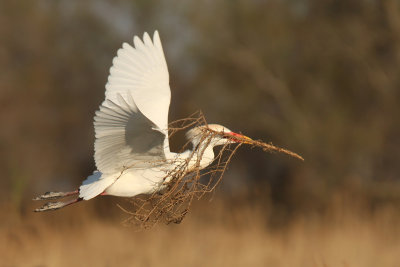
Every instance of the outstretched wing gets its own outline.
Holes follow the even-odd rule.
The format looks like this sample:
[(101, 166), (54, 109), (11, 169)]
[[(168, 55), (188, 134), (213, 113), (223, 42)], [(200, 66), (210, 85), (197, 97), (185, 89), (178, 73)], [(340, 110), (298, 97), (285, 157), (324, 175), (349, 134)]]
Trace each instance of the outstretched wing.
[(116, 103), (112, 100), (105, 100), (96, 113), (94, 120), (95, 131), (96, 135), (95, 146), (95, 159), (96, 165), (99, 171), (105, 174), (112, 174), (119, 173), (128, 168), (144, 168), (162, 163), (165, 159), (164, 148), (165, 134), (161, 132), (155, 124), (143, 115), (136, 106), (132, 96), (129, 95), (125, 98), (120, 95), (116, 95)]
[(144, 34), (143, 43), (136, 35), (133, 39), (135, 48), (125, 42), (114, 58), (106, 86), (105, 99), (95, 117), (95, 131), (96, 135), (95, 148), (95, 159), (98, 170), (104, 173), (112, 173), (121, 172), (124, 168), (131, 167), (141, 168), (147, 166), (149, 160), (154, 161), (165, 159), (165, 153), (169, 153), (168, 134), (168, 113), (171, 95), (169, 84), (169, 76), (167, 66), (158, 32), (156, 30), (152, 41), (147, 33)]
[(117, 55), (113, 60), (113, 65), (110, 69), (110, 73), (106, 87), (106, 100), (110, 100), (116, 103), (118, 93), (125, 98), (128, 94), (132, 96), (137, 107), (145, 117), (151, 121), (168, 136), (168, 112), (170, 103), (171, 95), (169, 84), (169, 75), (167, 66), (158, 32), (155, 31), (152, 41), (147, 33), (144, 33), (143, 42), (136, 36), (133, 38), (134, 48), (130, 45), (126, 43), (123, 44), (122, 48), (118, 50)]

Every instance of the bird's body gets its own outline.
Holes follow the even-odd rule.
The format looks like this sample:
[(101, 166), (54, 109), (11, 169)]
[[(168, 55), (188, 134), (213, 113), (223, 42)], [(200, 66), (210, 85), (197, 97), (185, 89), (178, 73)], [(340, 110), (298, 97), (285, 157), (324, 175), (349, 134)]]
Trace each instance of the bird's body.
[[(104, 194), (123, 197), (132, 197), (141, 194), (151, 194), (164, 188), (168, 183), (172, 177), (169, 173), (173, 172), (177, 165), (181, 164), (185, 164), (186, 160), (191, 157), (191, 151), (188, 150), (182, 153), (171, 153), (172, 158), (167, 160), (159, 166), (145, 169), (134, 169), (136, 168), (128, 169), (123, 173), (116, 174), (117, 180), (104, 190)], [(200, 162), (199, 167), (201, 169), (206, 167), (214, 160), (214, 153), (212, 148), (210, 145), (209, 148), (205, 150)], [(195, 167), (197, 160), (195, 156), (189, 160), (189, 164), (186, 166), (189, 170)]]
[(162, 187), (163, 180), (167, 175), (168, 171), (158, 167), (146, 169), (129, 169), (125, 172), (118, 178), (110, 186), (105, 189), (105, 194), (123, 197), (132, 197), (141, 194), (150, 194), (156, 191), (157, 189)]
[[(232, 139), (225, 139), (226, 135), (239, 136), (221, 125), (214, 124), (196, 127), (187, 132), (187, 136), (200, 153), (193, 153), (192, 149), (179, 153), (171, 152), (169, 148), (168, 131), (168, 113), (171, 95), (168, 70), (158, 32), (156, 30), (152, 41), (146, 32), (142, 42), (136, 35), (133, 40), (135, 48), (125, 42), (114, 58), (106, 86), (105, 99), (94, 117), (95, 137), (95, 159), (97, 170), (84, 181), (78, 190), (71, 192), (49, 192), (37, 198), (37, 200), (54, 199), (79, 193), (79, 197), (69, 202), (50, 202), (35, 211), (54, 210), (82, 200), (88, 200), (100, 195), (111, 195), (123, 197), (131, 197), (141, 194), (151, 194), (164, 188), (171, 178), (171, 172), (184, 163), (189, 171), (193, 168), (206, 168), (214, 159), (213, 147), (233, 142)], [(204, 130), (210, 130), (220, 135), (212, 135), (204, 142)]]
[[(202, 169), (208, 166), (214, 159), (214, 154), (213, 147), (218, 144), (205, 142), (203, 147), (198, 148), (201, 152), (201, 158), (198, 153), (193, 153), (191, 149), (180, 153), (169, 152), (164, 160), (149, 162), (148, 168), (126, 168), (125, 170), (106, 176), (100, 172), (96, 171), (84, 181), (80, 188), (80, 197), (86, 200), (90, 199), (101, 193), (105, 195), (111, 195), (123, 197), (132, 197), (141, 194), (150, 194), (162, 189), (169, 182), (171, 177), (170, 173), (179, 165), (184, 165), (188, 171), (197, 167)], [(200, 141), (194, 136), (187, 138), (192, 138), (193, 146), (197, 146)], [(215, 125), (209, 125), (212, 129)], [(104, 185), (102, 182), (104, 179)], [(105, 188), (103, 192), (103, 186)]]

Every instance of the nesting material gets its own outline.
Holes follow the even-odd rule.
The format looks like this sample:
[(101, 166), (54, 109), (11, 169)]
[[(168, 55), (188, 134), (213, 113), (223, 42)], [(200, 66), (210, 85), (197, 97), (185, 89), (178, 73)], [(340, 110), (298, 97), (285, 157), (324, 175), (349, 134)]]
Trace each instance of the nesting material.
[[(149, 195), (144, 195), (135, 197), (129, 200), (130, 205), (119, 205), (117, 206), (130, 216), (124, 222), (127, 224), (137, 224), (145, 228), (150, 228), (159, 222), (170, 223), (180, 223), (184, 218), (188, 212), (194, 200), (199, 199), (208, 193), (213, 193), (220, 182), (226, 170), (229, 163), (239, 147), (245, 144), (255, 147), (259, 147), (268, 152), (272, 152), (283, 153), (300, 160), (304, 160), (301, 156), (291, 151), (257, 140), (253, 140), (249, 138), (236, 137), (213, 131), (205, 126), (201, 138), (201, 145), (193, 149), (188, 159), (178, 163), (176, 168), (169, 172), (163, 180), (170, 180), (162, 185), (164, 189)], [(200, 169), (199, 164), (204, 152), (204, 147), (217, 135), (226, 138), (232, 139), (232, 144), (228, 144), (223, 146), (217, 150), (213, 163), (204, 169)], [(207, 125), (205, 118), (201, 112), (197, 112), (188, 118), (176, 121), (170, 124), (169, 133), (171, 138), (177, 132), (201, 125)], [(196, 159), (196, 164), (188, 166), (191, 159)], [(190, 143), (190, 139), (184, 147), (182, 151), (187, 150)]]
[[(282, 148), (276, 146), (271, 143), (265, 143), (259, 140), (246, 139), (238, 137), (234, 137), (234, 141), (238, 141), (242, 143), (242, 144), (246, 144), (251, 146), (254, 147), (258, 147), (262, 148), (265, 152), (275, 153), (282, 153), (298, 159), (304, 162), (304, 158), (298, 154), (289, 150)], [(226, 134), (227, 138), (233, 139), (232, 138), (232, 137), (227, 135)]]

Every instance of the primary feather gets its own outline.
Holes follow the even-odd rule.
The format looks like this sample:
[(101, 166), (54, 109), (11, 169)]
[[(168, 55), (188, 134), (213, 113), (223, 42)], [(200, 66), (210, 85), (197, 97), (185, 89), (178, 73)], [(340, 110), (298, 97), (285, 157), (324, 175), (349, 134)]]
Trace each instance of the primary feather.
[(158, 32), (155, 31), (152, 42), (148, 34), (144, 33), (144, 44), (137, 36), (133, 37), (135, 48), (125, 42), (120, 50), (118, 50), (117, 55), (113, 60), (113, 65), (110, 70), (110, 74), (106, 86), (105, 101), (110, 100), (118, 104), (118, 93), (124, 98), (129, 95), (135, 100), (135, 103), (141, 112), (155, 124), (166, 134), (168, 129), (168, 112), (170, 103), (171, 95), (169, 84), (169, 74), (160, 39)]

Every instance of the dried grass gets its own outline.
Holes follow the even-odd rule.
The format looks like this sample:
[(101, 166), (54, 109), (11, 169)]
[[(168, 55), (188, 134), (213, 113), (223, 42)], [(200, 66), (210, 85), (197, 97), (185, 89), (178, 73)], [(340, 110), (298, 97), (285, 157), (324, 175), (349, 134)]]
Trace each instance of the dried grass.
[[(159, 222), (163, 222), (167, 224), (174, 223), (180, 223), (184, 218), (188, 212), (192, 204), (193, 200), (202, 198), (205, 194), (214, 192), (217, 186), (220, 182), (231, 160), (239, 147), (245, 143), (253, 147), (259, 147), (268, 152), (274, 152), (283, 153), (301, 160), (304, 160), (301, 156), (288, 150), (257, 140), (253, 140), (238, 136), (233, 136), (219, 132), (214, 131), (207, 127), (204, 127), (200, 137), (200, 144), (193, 149), (187, 159), (173, 162), (176, 166), (173, 170), (169, 172), (164, 179), (165, 183), (165, 188), (150, 195), (144, 195), (136, 197), (130, 200), (132, 206), (125, 208), (120, 205), (117, 206), (130, 216), (125, 220), (125, 224), (134, 224), (139, 225), (144, 228), (150, 228)], [(189, 128), (208, 125), (203, 114), (200, 111), (187, 118), (172, 122), (169, 126), (169, 133), (170, 137), (174, 135), (178, 132)], [(231, 139), (234, 143), (223, 145), (216, 155), (212, 164), (202, 170), (200, 167), (200, 162), (203, 157), (205, 149), (216, 136), (224, 138)], [(190, 139), (183, 147), (181, 152), (188, 149), (191, 143)], [(196, 161), (193, 167), (193, 160)]]

